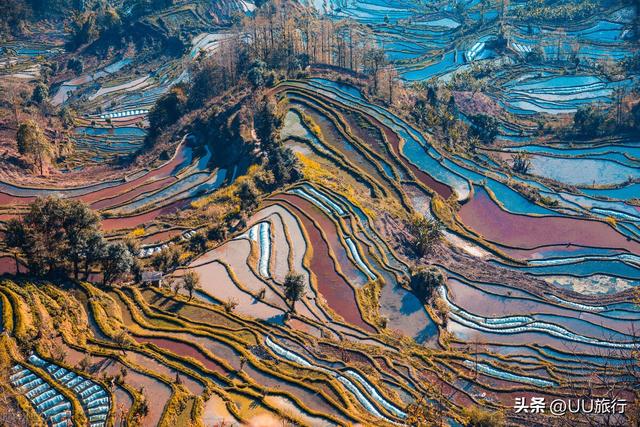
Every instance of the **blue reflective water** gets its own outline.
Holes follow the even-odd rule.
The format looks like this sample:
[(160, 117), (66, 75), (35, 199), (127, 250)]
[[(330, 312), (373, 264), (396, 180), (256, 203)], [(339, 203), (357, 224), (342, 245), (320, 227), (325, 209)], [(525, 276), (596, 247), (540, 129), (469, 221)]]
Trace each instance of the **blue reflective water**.
[(606, 197), (623, 200), (627, 200), (636, 199), (640, 198), (640, 183), (633, 183), (622, 187), (613, 189), (583, 189), (582, 191), (587, 194), (591, 196), (600, 197)]
[(435, 76), (441, 75), (446, 73), (465, 63), (462, 53), (458, 53), (457, 51), (450, 51), (443, 56), (440, 60), (437, 60), (432, 63), (421, 68), (408, 70), (399, 70), (403, 78), (408, 81), (418, 81), (427, 80)]
[(498, 264), (504, 267), (511, 268), (535, 275), (569, 275), (581, 277), (586, 277), (598, 274), (620, 277), (627, 279), (636, 281), (640, 280), (640, 268), (615, 260), (611, 261), (593, 261), (592, 260), (572, 264), (530, 267), (519, 267), (511, 266), (495, 261), (489, 261)]

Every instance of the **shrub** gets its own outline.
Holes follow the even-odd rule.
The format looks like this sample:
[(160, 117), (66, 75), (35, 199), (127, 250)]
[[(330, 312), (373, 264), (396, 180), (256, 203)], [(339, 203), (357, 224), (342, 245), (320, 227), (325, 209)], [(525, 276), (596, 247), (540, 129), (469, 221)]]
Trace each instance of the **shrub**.
[(531, 162), (528, 155), (525, 153), (517, 153), (512, 156), (512, 170), (517, 173), (526, 174), (528, 173), (531, 166)]
[(503, 413), (499, 411), (488, 411), (475, 406), (466, 408), (465, 407), (464, 414), (467, 421), (463, 424), (467, 427), (500, 427), (505, 426), (505, 418)]
[(67, 63), (66, 67), (77, 75), (79, 75), (83, 72), (84, 68), (84, 65), (81, 59), (75, 58), (70, 58)]
[(239, 304), (237, 300), (233, 298), (229, 298), (229, 299), (223, 302), (223, 306), (226, 312), (229, 313), (233, 312), (237, 307)]
[(48, 97), (49, 96), (49, 92), (48, 88), (45, 84), (40, 82), (34, 88), (31, 97), (31, 99), (34, 103), (39, 104), (43, 103)]
[(428, 219), (421, 215), (415, 215), (412, 220), (409, 227), (409, 231), (413, 238), (413, 245), (414, 249), (419, 256), (425, 256), (441, 238), (443, 226), (440, 222), (434, 219)]

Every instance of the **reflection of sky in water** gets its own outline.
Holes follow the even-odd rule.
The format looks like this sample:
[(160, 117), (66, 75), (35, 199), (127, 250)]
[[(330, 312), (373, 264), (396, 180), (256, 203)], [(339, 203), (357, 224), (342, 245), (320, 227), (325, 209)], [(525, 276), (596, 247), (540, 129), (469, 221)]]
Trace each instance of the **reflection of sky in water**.
[(531, 157), (531, 163), (532, 167), (530, 173), (536, 175), (552, 179), (564, 183), (572, 185), (589, 185), (594, 183), (603, 185), (608, 184), (619, 184), (624, 182), (629, 178), (640, 177), (640, 170), (632, 167), (622, 165), (612, 161), (604, 160), (576, 158), (560, 158), (535, 155)]
[[(635, 281), (640, 280), (640, 269), (619, 261), (588, 261), (572, 264), (537, 267), (507, 267), (512, 268), (536, 275), (569, 275), (583, 277), (599, 274), (610, 276), (615, 276), (630, 279)], [(505, 266), (503, 263), (497, 263), (498, 265)]]
[(599, 197), (609, 197), (618, 199), (623, 200), (630, 200), (636, 198), (640, 198), (640, 183), (635, 183), (620, 188), (612, 189), (587, 189), (581, 190), (589, 195)]

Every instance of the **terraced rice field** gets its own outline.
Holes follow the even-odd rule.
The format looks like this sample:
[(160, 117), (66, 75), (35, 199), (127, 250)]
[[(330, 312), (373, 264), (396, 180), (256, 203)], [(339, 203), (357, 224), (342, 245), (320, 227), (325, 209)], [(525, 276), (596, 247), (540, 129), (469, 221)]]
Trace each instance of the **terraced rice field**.
[[(270, 183), (270, 174), (250, 175), (271, 154), (250, 125), (258, 109), (236, 118), (255, 158), (233, 164), (213, 149), (220, 143), (191, 122), (165, 138), (155, 159), (147, 151), (149, 115), (157, 100), (178, 84), (187, 86), (202, 63), (230, 53), (222, 48), (242, 19), (250, 23), (257, 6), (250, 1), (219, 1), (204, 10), (199, 2), (180, 2), (149, 20), (148, 26), (174, 32), (185, 40), (183, 57), (142, 64), (137, 57), (121, 53), (77, 73), (62, 72), (49, 87), (51, 108), (71, 108), (73, 121), (68, 133), (74, 149), (59, 164), (67, 179), (33, 179), (42, 184), (23, 184), (4, 173), (0, 178), (0, 222), (21, 217), (37, 197), (51, 195), (83, 201), (101, 215), (101, 229), (109, 241), (134, 240), (141, 245), (135, 255), (148, 271), (165, 268), (158, 259), (178, 248), (175, 264), (166, 271), (161, 286), (143, 286), (132, 279), (112, 287), (76, 279), (54, 284), (30, 278), (27, 264), (7, 246), (0, 255), (0, 360), (8, 360), (8, 379), (20, 411), (43, 425), (116, 426), (248, 425), (363, 426), (412, 425), (415, 403), (428, 403), (450, 425), (468, 425), (467, 406), (502, 412), (514, 425), (533, 425), (512, 410), (515, 396), (569, 399), (586, 390), (603, 397), (611, 390), (593, 378), (618, 385), (621, 397), (633, 402), (638, 381), (628, 371), (637, 368), (639, 313), (636, 294), (640, 281), (640, 142), (631, 131), (614, 136), (562, 133), (577, 111), (592, 104), (614, 109), (621, 93), (637, 86), (638, 75), (603, 71), (605, 60), (632, 57), (637, 49), (627, 8), (567, 23), (525, 24), (516, 17), (523, 2), (513, 2), (503, 12), (493, 3), (356, 0), (306, 1), (306, 5), (334, 21), (354, 20), (373, 46), (385, 51), (387, 85), (400, 87), (395, 97), (373, 92), (363, 57), (362, 70), (346, 71), (335, 64), (315, 64), (275, 76), (273, 84), (245, 87), (238, 99), (253, 91), (272, 100), (283, 124), (270, 142), (292, 150), (303, 178), (256, 196), (249, 207), (228, 212), (249, 179)], [(476, 111), (496, 119), (496, 141), (451, 147), (434, 126), (422, 126), (402, 103), (435, 84), (456, 104), (445, 120), (470, 124)], [(35, 80), (48, 60), (61, 54), (64, 36), (47, 40), (6, 42), (0, 52), (0, 79)], [(438, 222), (443, 228), (424, 257), (414, 247), (419, 231), (410, 225), (414, 215)], [(444, 279), (426, 298), (413, 282), (422, 266), (438, 268)], [(206, 108), (209, 114), (237, 95), (228, 90)], [(480, 90), (459, 82), (484, 69)], [(196, 289), (176, 288), (195, 272), (200, 282)], [(303, 284), (299, 297), (291, 297), (289, 282), (297, 277)], [(513, 165), (520, 154), (528, 161), (525, 171)], [(236, 36), (247, 44), (258, 35), (248, 32)], [(84, 185), (71, 184), (80, 175)]]
[[(600, 277), (597, 287), (587, 291), (578, 285), (573, 289), (589, 300), (584, 294), (615, 294), (620, 283), (633, 286), (638, 280), (636, 269), (639, 250), (636, 231), (637, 209), (622, 202), (598, 200), (582, 195), (582, 191), (555, 194), (542, 183), (516, 178), (559, 200), (558, 205), (544, 207), (525, 198), (507, 177), (495, 168), (441, 152), (428, 143), (428, 139), (389, 112), (374, 106), (349, 88), (328, 81), (285, 83), (279, 88), (296, 113), (287, 116), (283, 137), (296, 139), (296, 150), (319, 159), (329, 159), (345, 171), (358, 168), (357, 176), (370, 176), (371, 189), (379, 182), (387, 188), (404, 188), (393, 174), (376, 173), (377, 151), (374, 144), (357, 144), (360, 160), (352, 154), (343, 156), (321, 120), (313, 120), (319, 111), (329, 111), (349, 126), (343, 135), (364, 135), (354, 130), (356, 124), (344, 116), (355, 113), (366, 116), (369, 122), (386, 128), (386, 144), (393, 140), (388, 135), (394, 133), (403, 139), (402, 151), (388, 150), (394, 157), (394, 167), (404, 167), (404, 181), (413, 180), (413, 185), (444, 197), (462, 197), (463, 203), (456, 220), (460, 226), (455, 232), (464, 239), (450, 237), (450, 241), (481, 262), (526, 272), (558, 284), (558, 277)], [(493, 390), (513, 384), (561, 390), (573, 368), (591, 357), (600, 357), (593, 365), (622, 364), (636, 347), (634, 329), (638, 311), (628, 304), (629, 312), (617, 312), (615, 302), (602, 306), (575, 301), (576, 295), (564, 296), (566, 287), (538, 288), (534, 291), (518, 291), (508, 283), (470, 281), (454, 272), (462, 266), (444, 258), (442, 267), (450, 271), (446, 287), (441, 288), (441, 294), (450, 309), (448, 329), (461, 349), (468, 349), (470, 341), (478, 340), (487, 352), (479, 363), (466, 360), (459, 368), (477, 370), (483, 383)], [(634, 174), (633, 145), (613, 145), (573, 149), (521, 146), (511, 148), (569, 161), (611, 162), (616, 167), (628, 163), (630, 172)], [(419, 342), (428, 342), (437, 329), (396, 306), (391, 311), (408, 315), (388, 319)], [(353, 264), (367, 277), (383, 275), (384, 267), (351, 247), (353, 241), (345, 239), (342, 244)], [(306, 188), (295, 188), (290, 191), (315, 205), (326, 215), (344, 219), (344, 208), (311, 194)], [(593, 179), (586, 176), (584, 185), (607, 182), (608, 169), (595, 169)], [(391, 299), (386, 286), (380, 298), (382, 310)], [(557, 166), (549, 178), (563, 183), (561, 172)], [(410, 317), (414, 332), (399, 326)], [(557, 366), (552, 375), (543, 367), (546, 362)], [(410, 139), (416, 140), (416, 151), (406, 151)], [(604, 221), (616, 211), (620, 222)], [(620, 161), (613, 163), (609, 155), (620, 155)], [(478, 243), (490, 252), (468, 243), (466, 239)], [(527, 266), (514, 263), (515, 259), (527, 260)], [(299, 210), (301, 202), (286, 199)], [(309, 149), (297, 148), (303, 140)], [(426, 200), (408, 196), (407, 201)], [(335, 257), (341, 260), (340, 251), (335, 250)], [(610, 278), (608, 288), (602, 276)], [(358, 278), (352, 277), (349, 283), (357, 283)], [(314, 135), (308, 130), (320, 128)], [(420, 172), (429, 177), (422, 181)], [(532, 173), (536, 174), (535, 160)], [(456, 301), (471, 305), (461, 306)]]
[[(575, 113), (579, 107), (600, 103), (607, 104), (615, 102), (617, 90), (629, 90), (637, 80), (637, 72), (624, 78), (603, 76), (598, 70), (598, 63), (611, 60), (620, 61), (633, 56), (634, 48), (631, 33), (632, 14), (628, 8), (621, 7), (604, 17), (591, 16), (570, 22), (528, 23), (518, 19), (516, 11), (524, 6), (522, 1), (509, 4), (504, 18), (499, 6), (476, 2), (461, 3), (457, 9), (449, 3), (424, 7), (420, 2), (406, 1), (392, 4), (367, 0), (353, 2), (335, 1), (327, 3), (310, 2), (318, 11), (335, 19), (348, 18), (367, 25), (402, 79), (407, 83), (434, 81), (444, 84), (450, 82), (455, 75), (470, 71), (475, 67), (488, 67), (491, 81), (483, 90), (502, 110), (498, 118), (502, 124), (501, 134), (504, 139), (519, 138), (530, 140), (529, 129), (523, 128), (515, 121), (525, 121), (541, 114), (555, 116)], [(500, 25), (507, 36), (507, 49), (495, 48)], [(568, 74), (560, 63), (573, 60), (578, 66)], [(539, 50), (543, 58), (539, 61), (527, 61), (527, 57)], [(464, 31), (465, 26), (473, 27), (473, 31)]]
[[(406, 417), (405, 404), (423, 391), (427, 380), (456, 393), (450, 404), (459, 405), (483, 395), (495, 402), (507, 402), (513, 387), (560, 395), (569, 392), (569, 384), (586, 382), (590, 372), (627, 360), (635, 346), (633, 329), (640, 312), (611, 293), (604, 302), (532, 279), (524, 289), (513, 288), (508, 281), (492, 281), (476, 271), (473, 280), (460, 273), (459, 258), (438, 259), (449, 280), (438, 290), (450, 314), (445, 328), (406, 286), (407, 265), (377, 229), (380, 225), (352, 196), (307, 180), (269, 196), (236, 236), (191, 262), (188, 267), (198, 272), (203, 284), (192, 300), (162, 290), (126, 288), (107, 293), (87, 284), (77, 289), (79, 313), (87, 319), (87, 341), (64, 335), (58, 344), (66, 348), (67, 358), (62, 367), (35, 355), (15, 370), (26, 374), (27, 362), (51, 375), (48, 395), (70, 399), (55, 387), (67, 387), (76, 401), (63, 410), (82, 411), (92, 425), (132, 413), (143, 398), (149, 408), (145, 420), (154, 425), (168, 419), (179, 398), (201, 408), (205, 419), (249, 420), (260, 410), (315, 425), (339, 425), (346, 422), (399, 423)], [(439, 216), (434, 200), (454, 199), (463, 204), (450, 227), (450, 244), (462, 248), (457, 256), (490, 270), (517, 271), (546, 278), (602, 275), (635, 283), (640, 277), (635, 271), (640, 249), (635, 237), (637, 217), (623, 200), (601, 199), (582, 191), (553, 194), (562, 202), (555, 206), (542, 206), (525, 198), (493, 165), (445, 153), (425, 134), (394, 113), (367, 100), (356, 88), (321, 79), (284, 82), (273, 90), (279, 98), (289, 100), (282, 140), (315, 161), (330, 164), (360, 189)], [(196, 156), (186, 139), (166, 164), (124, 180), (56, 191), (78, 198), (111, 215), (104, 223), (105, 230), (132, 229), (222, 184), (226, 171), (207, 171), (209, 151)], [(569, 149), (525, 145), (509, 148), (551, 158), (611, 162), (609, 155), (623, 156), (631, 167), (634, 151), (602, 146)], [(401, 339), (411, 338), (424, 352), (439, 349), (446, 330), (458, 357), (452, 361), (436, 352), (431, 366), (418, 356), (401, 355)], [(307, 285), (291, 316), (283, 285), (288, 271), (301, 271)], [(4, 203), (25, 203), (50, 189), (3, 185)], [(115, 375), (126, 370), (114, 392), (95, 383), (98, 371)], [(469, 342), (482, 341), (477, 361), (464, 354)], [(11, 306), (21, 299), (9, 284), (1, 289)], [(93, 367), (69, 372), (70, 362), (86, 358)], [(118, 330), (128, 331), (123, 353), (114, 341)], [(336, 338), (354, 343), (346, 354), (335, 346)], [(614, 209), (622, 215), (615, 224), (605, 220)], [(546, 184), (518, 177), (551, 194)], [(206, 388), (212, 395), (206, 402), (199, 397)], [(584, 376), (575, 371), (587, 359)], [(450, 382), (447, 375), (455, 373), (460, 380)], [(377, 289), (372, 307), (370, 289)], [(55, 292), (46, 287), (37, 293)]]

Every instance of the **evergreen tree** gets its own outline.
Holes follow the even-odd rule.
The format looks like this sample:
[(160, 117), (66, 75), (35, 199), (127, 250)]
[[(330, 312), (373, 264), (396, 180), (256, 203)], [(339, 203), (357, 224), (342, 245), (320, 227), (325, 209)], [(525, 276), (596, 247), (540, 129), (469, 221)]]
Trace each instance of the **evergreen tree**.
[(48, 88), (44, 83), (40, 82), (34, 88), (32, 93), (31, 100), (37, 104), (41, 104), (42, 103), (48, 98), (49, 94)]

